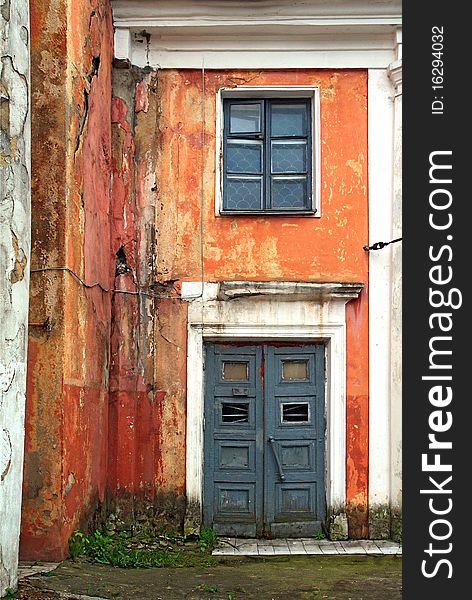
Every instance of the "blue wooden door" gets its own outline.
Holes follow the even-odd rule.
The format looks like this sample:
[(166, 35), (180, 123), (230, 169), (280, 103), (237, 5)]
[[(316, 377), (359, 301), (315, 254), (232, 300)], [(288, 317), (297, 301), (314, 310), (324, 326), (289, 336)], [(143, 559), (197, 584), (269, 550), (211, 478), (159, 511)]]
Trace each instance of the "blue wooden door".
[(259, 345), (237, 346), (210, 344), (206, 346), (205, 371), (205, 385), (204, 524), (215, 528), (220, 534), (242, 536), (306, 536), (320, 530), (325, 517), (324, 460), (324, 348), (322, 344), (306, 346)]

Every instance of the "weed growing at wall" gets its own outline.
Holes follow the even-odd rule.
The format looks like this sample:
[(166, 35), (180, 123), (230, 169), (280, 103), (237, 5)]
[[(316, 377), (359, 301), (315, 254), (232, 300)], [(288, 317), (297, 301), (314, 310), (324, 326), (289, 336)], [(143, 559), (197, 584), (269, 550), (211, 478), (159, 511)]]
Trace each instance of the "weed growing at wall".
[(154, 534), (150, 535), (145, 531), (131, 531), (127, 530), (116, 532), (105, 529), (97, 530), (88, 535), (80, 531), (74, 531), (69, 540), (69, 554), (72, 559), (86, 558), (95, 563), (104, 564), (125, 568), (176, 567), (199, 566), (207, 566), (218, 563), (218, 559), (210, 555), (216, 544), (217, 536), (213, 529), (203, 527), (199, 537), (187, 538), (171, 532), (163, 531), (158, 535)]

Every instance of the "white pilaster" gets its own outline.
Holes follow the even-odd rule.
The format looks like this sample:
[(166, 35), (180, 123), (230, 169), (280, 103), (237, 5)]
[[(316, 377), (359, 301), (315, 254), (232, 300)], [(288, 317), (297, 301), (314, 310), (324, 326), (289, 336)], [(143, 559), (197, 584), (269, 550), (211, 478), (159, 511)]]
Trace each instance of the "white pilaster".
[[(390, 436), (390, 448), (391, 460), (390, 483), (391, 535), (396, 538), (401, 537), (402, 491), (402, 275), (402, 247), (401, 243), (392, 244), (391, 307), (391, 327), (392, 331), (391, 356)], [(402, 236), (402, 71), (401, 48), (401, 30), (397, 35), (397, 60), (389, 66), (388, 72), (395, 89), (394, 104), (394, 141), (393, 174), (392, 233), (392, 239), (396, 239)]]
[[(381, 250), (369, 252), (369, 529), (371, 538), (390, 537), (390, 383), (391, 309), (390, 305), (392, 252), (390, 245)], [(393, 89), (386, 69), (369, 69), (368, 88), (368, 136), (369, 158), (369, 245), (381, 241), (390, 241), (392, 230), (393, 135)]]
[(9, 589), (16, 589), (22, 491), (25, 398), (26, 394), (26, 365), (28, 318), (30, 244), (31, 240), (30, 207), (30, 123), (29, 8), (28, 0), (1, 3), (0, 18), (0, 198), (0, 597)]

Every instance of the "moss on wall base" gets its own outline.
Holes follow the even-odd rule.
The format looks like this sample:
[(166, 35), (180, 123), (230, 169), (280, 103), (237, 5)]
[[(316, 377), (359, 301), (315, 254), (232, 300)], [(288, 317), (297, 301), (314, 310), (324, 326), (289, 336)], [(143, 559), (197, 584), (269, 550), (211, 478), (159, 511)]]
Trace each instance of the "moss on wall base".
[(107, 527), (122, 529), (138, 528), (150, 531), (170, 531), (181, 534), (184, 530), (185, 502), (184, 495), (174, 492), (164, 492), (155, 494), (152, 499), (142, 494), (134, 494), (121, 491), (113, 495), (110, 501), (110, 512), (107, 522)]
[(403, 542), (402, 541), (402, 510), (397, 508), (391, 510), (391, 539), (399, 543)]
[(402, 542), (402, 513), (401, 509), (392, 509), (389, 505), (380, 505), (369, 506), (369, 539), (391, 539), (398, 542)]

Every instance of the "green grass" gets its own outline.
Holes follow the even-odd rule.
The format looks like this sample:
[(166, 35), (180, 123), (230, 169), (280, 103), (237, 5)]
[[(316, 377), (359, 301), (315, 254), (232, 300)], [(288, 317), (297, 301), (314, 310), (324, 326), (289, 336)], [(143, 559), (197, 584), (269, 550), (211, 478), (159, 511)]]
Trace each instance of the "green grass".
[(217, 593), (219, 590), (220, 589), (216, 586), (211, 586), (205, 583), (201, 586), (202, 591), (212, 593)]
[(214, 529), (210, 528), (201, 528), (199, 538), (199, 545), (202, 550), (213, 550), (216, 544), (217, 540), (217, 534)]
[[(81, 557), (86, 557), (95, 563), (109, 565), (124, 568), (178, 567), (201, 566), (210, 566), (218, 563), (218, 559), (210, 555), (216, 543), (217, 536), (213, 529), (202, 528), (198, 540), (187, 540), (181, 536), (170, 532), (163, 531), (157, 537), (138, 533), (130, 539), (130, 534), (124, 531), (112, 534), (103, 529), (87, 535), (80, 531), (74, 531), (69, 540), (69, 556), (74, 559)], [(163, 548), (156, 547), (155, 540), (162, 542)]]

